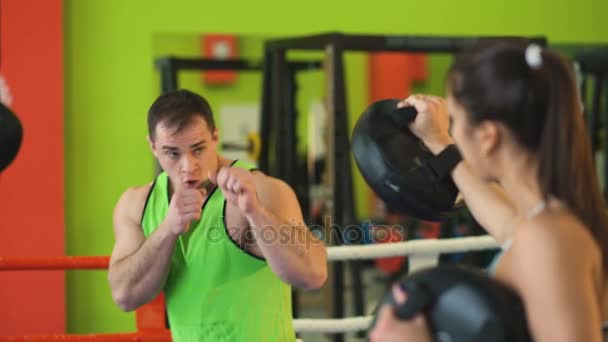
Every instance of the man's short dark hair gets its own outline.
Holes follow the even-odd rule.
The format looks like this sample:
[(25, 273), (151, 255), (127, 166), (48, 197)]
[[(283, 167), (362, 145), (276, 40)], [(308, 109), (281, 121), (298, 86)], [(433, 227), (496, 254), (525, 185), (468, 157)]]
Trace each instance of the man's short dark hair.
[(187, 126), (198, 116), (202, 117), (206, 122), (208, 127), (212, 132), (215, 128), (215, 125), (211, 108), (206, 99), (195, 93), (184, 89), (165, 93), (158, 97), (151, 106), (148, 112), (148, 127), (150, 139), (155, 140), (156, 126), (161, 122), (168, 127), (174, 127), (176, 132), (178, 132)]

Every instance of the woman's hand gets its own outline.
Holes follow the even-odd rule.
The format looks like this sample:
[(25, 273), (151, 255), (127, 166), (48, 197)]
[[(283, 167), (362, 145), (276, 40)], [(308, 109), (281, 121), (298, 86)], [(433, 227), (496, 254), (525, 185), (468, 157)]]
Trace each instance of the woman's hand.
[[(394, 312), (394, 307), (390, 305), (384, 305), (379, 312), (377, 322), (370, 334), (370, 341), (375, 342), (379, 341), (412, 342), (431, 342), (432, 340), (424, 315), (420, 314), (407, 321), (402, 321), (397, 318)], [(403, 304), (407, 299), (407, 295), (398, 284), (395, 284), (392, 289), (393, 296), (397, 304)]]
[(414, 106), (418, 113), (415, 119), (410, 125), (410, 129), (414, 135), (418, 137), (432, 153), (437, 154), (443, 150), (448, 145), (454, 143), (449, 134), (449, 117), (446, 102), (443, 98), (429, 95), (412, 95), (399, 103), (397, 107)]

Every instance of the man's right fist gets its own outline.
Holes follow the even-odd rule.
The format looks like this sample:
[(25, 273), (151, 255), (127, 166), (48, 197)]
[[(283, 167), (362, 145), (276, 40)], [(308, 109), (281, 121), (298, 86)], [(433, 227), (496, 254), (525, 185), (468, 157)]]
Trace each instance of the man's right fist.
[(179, 184), (176, 188), (171, 200), (165, 222), (170, 230), (177, 235), (184, 233), (189, 229), (191, 222), (200, 220), (201, 217), (202, 207), (206, 193), (205, 189), (192, 188), (184, 184)]

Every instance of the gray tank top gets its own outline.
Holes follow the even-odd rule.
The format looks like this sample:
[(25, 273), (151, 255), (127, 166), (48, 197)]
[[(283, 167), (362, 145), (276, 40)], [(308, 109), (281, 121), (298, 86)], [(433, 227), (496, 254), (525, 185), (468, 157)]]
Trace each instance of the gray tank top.
[[(502, 244), (500, 251), (496, 255), (488, 267), (488, 273), (493, 276), (495, 274), (497, 266), (503, 253), (505, 253), (511, 246), (514, 241), (510, 238)], [(533, 208), (530, 211), (524, 218), (526, 219), (530, 219), (538, 215), (544, 210), (546, 206), (546, 202), (544, 200), (540, 202)]]

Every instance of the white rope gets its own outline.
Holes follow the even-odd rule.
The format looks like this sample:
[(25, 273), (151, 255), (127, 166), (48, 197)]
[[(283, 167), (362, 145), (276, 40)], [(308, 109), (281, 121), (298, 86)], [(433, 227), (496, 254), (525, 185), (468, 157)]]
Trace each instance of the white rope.
[[(328, 248), (328, 260), (372, 259), (407, 255), (435, 257), (443, 253), (449, 253), (495, 249), (500, 247), (492, 236), (483, 236), (457, 238), (412, 240), (407, 242), (386, 243), (370, 245), (358, 245), (336, 246)], [(360, 316), (338, 319), (294, 319), (293, 324), (295, 332), (308, 332), (331, 333), (352, 332), (368, 330), (374, 316)]]
[(359, 317), (354, 317), (339, 319), (294, 319), (293, 322), (294, 330), (297, 332), (312, 332), (329, 333), (350, 332), (367, 330), (372, 322), (373, 316), (361, 316)]
[(328, 260), (374, 259), (379, 258), (409, 255), (412, 254), (434, 254), (449, 253), (495, 249), (499, 247), (495, 239), (488, 235), (482, 236), (457, 238), (435, 239), (423, 239), (392, 243), (385, 243), (369, 245), (352, 245), (328, 247)]

